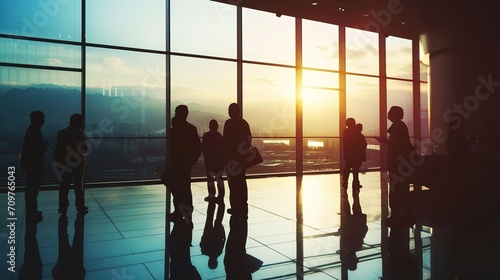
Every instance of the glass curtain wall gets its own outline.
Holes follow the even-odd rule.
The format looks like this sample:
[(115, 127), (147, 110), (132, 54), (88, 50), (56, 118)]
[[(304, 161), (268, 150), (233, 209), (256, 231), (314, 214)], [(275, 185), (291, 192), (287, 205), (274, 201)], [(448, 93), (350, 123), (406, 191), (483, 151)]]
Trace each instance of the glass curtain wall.
[[(345, 41), (339, 42), (339, 26), (302, 19), (302, 37), (296, 39), (296, 18), (243, 8), (239, 28), (237, 7), (205, 0), (99, 1), (17, 1), (3, 0), (0, 12), (0, 108), (1, 119), (0, 155), (2, 166), (18, 165), (18, 156), (31, 111), (42, 110), (46, 115), (46, 122), (42, 130), (44, 137), (50, 142), (43, 184), (57, 184), (51, 164), (56, 132), (67, 126), (71, 113), (82, 113), (85, 117), (85, 128), (92, 148), (88, 156), (88, 182), (103, 182), (156, 180), (164, 168), (167, 159), (166, 136), (173, 110), (179, 104), (186, 104), (190, 109), (188, 120), (196, 126), (200, 136), (208, 130), (208, 121), (217, 119), (220, 133), (227, 117), (227, 105), (242, 100), (243, 116), (250, 124), (256, 145), (263, 153), (265, 162), (248, 173), (296, 172), (296, 121), (303, 123), (303, 171), (329, 172), (338, 170), (341, 162), (340, 153), (341, 110), (364, 125), (364, 133), (369, 143), (367, 168), (379, 168), (380, 152), (374, 137), (380, 135), (380, 112), (379, 67), (380, 52), (385, 51), (387, 79), (387, 106), (398, 105), (404, 108), (406, 121), (414, 138), (413, 122), (420, 122), (421, 136), (427, 137), (427, 66), (422, 58), (420, 78), (412, 72), (415, 61), (412, 40), (393, 36), (386, 37), (385, 50), (379, 50), (379, 37), (376, 33), (345, 27)], [(296, 118), (297, 66), (295, 41), (302, 41), (301, 95), (302, 121)], [(414, 120), (415, 81), (420, 84), (420, 120)], [(194, 177), (204, 177), (202, 157), (193, 172)], [(345, 72), (341, 71), (340, 47), (346, 47)], [(344, 90), (339, 84), (343, 78), (347, 82)], [(340, 102), (345, 93), (346, 105)], [(23, 175), (19, 174), (20, 185)]]

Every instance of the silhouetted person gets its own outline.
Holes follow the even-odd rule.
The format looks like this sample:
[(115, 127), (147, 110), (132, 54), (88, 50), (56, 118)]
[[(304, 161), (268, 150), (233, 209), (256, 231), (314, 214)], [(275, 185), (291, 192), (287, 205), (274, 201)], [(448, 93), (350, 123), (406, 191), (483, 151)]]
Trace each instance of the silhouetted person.
[(24, 262), (19, 272), (19, 280), (35, 280), (42, 279), (42, 267), (43, 267), (36, 235), (37, 233), (37, 221), (28, 221), (26, 224), (25, 240), (25, 245)]
[(356, 255), (357, 251), (361, 250), (365, 236), (368, 230), (367, 223), (367, 216), (362, 212), (359, 199), (359, 195), (356, 191), (353, 195), (352, 215), (347, 194), (342, 195), (343, 203), (343, 209), (340, 234), (340, 258), (343, 266), (352, 271), (357, 269), (357, 264), (359, 260)]
[(394, 227), (390, 229), (390, 233), (388, 239), (388, 273), (387, 278), (390, 280), (406, 280), (417, 279), (417, 261), (415, 255), (410, 253), (410, 246), (409, 248), (410, 241), (408, 228), (400, 227)]
[(246, 249), (246, 241), (248, 233), (248, 225), (246, 215), (242, 215), (241, 213), (234, 213), (230, 218), (230, 229), (227, 240), (224, 259), (224, 262), (226, 274), (226, 279), (231, 280), (231, 279), (238, 280), (252, 279), (252, 272), (247, 258)]
[(84, 217), (87, 212), (78, 213), (74, 223), (74, 233), (72, 245), (70, 246), (67, 228), (68, 224), (68, 218), (64, 213), (59, 217), (58, 226), (58, 239), (59, 243), (58, 248), (58, 256), (56, 265), (53, 267), (52, 272), (53, 279), (58, 280), (65, 280), (70, 279), (81, 280), (85, 279), (86, 271), (84, 267), (83, 255), (84, 241)]
[(43, 155), (47, 152), (48, 142), (44, 140), (41, 132), (41, 128), (45, 122), (45, 118), (43, 112), (39, 111), (33, 111), (30, 115), (30, 125), (26, 131), (25, 135), (21, 160), (21, 166), (24, 170), (26, 174), (26, 183), (25, 198), (26, 216), (27, 220), (39, 221), (43, 219), (42, 212), (38, 210), (37, 198), (43, 173), (44, 163)]
[(248, 189), (246, 179), (246, 168), (244, 163), (248, 155), (244, 153), (251, 147), (252, 137), (249, 125), (241, 116), (239, 105), (235, 103), (229, 104), (228, 112), (230, 119), (226, 120), (223, 132), (223, 137), (224, 151), (226, 159), (226, 170), (230, 192), (229, 198), (231, 207), (228, 211), (228, 213), (241, 213), (246, 215), (248, 212), (248, 206), (247, 202), (248, 198)]
[(189, 112), (187, 105), (178, 105), (175, 110), (175, 115), (172, 121), (172, 127), (170, 131), (170, 139), (169, 146), (171, 154), (170, 168), (174, 169), (171, 173), (175, 174), (175, 185), (171, 189), (173, 197), (173, 201), (175, 210), (170, 215), (170, 220), (174, 222), (184, 219), (189, 219), (185, 222), (190, 223), (193, 210), (193, 205), (191, 187), (191, 174), (193, 166), (197, 161), (201, 153), (201, 143), (195, 126), (186, 121)]
[(379, 141), (388, 144), (387, 151), (387, 160), (389, 175), (389, 183), (390, 187), (389, 194), (389, 203), (391, 210), (391, 216), (387, 221), (390, 226), (402, 226), (413, 225), (414, 221), (414, 217), (409, 205), (409, 184), (407, 180), (408, 174), (403, 174), (404, 170), (402, 166), (410, 162), (409, 158), (411, 153), (415, 150), (409, 138), (409, 134), (407, 126), (402, 120), (404, 115), (403, 109), (398, 106), (392, 106), (388, 113), (388, 118), (392, 123), (388, 130), (389, 138), (376, 137)]
[[(224, 166), (223, 141), (223, 137), (218, 131), (218, 122), (213, 118), (209, 123), (209, 132), (204, 132), (202, 140), (202, 148), (207, 176), (207, 181), (208, 195), (205, 199), (206, 202), (216, 198), (219, 202), (223, 201), (225, 193), (224, 183), (222, 178)], [(217, 198), (216, 195), (215, 181), (217, 184)]]
[(217, 268), (218, 264), (218, 258), (222, 253), (226, 239), (225, 231), (222, 222), (224, 214), (225, 207), (224, 203), (218, 204), (217, 214), (214, 222), (214, 214), (216, 205), (214, 202), (210, 201), (207, 208), (207, 214), (206, 221), (202, 237), (201, 236), (200, 246), (202, 254), (209, 256), (208, 266), (211, 270)]
[(195, 266), (194, 267), (191, 261), (190, 250), (192, 239), (193, 223), (175, 223), (168, 239), (169, 244), (170, 266), (170, 277), (167, 279), (176, 280), (194, 280), (201, 279), (201, 277)]
[(358, 128), (354, 119), (349, 117), (346, 121), (346, 125), (347, 127), (344, 131), (343, 137), (344, 151), (344, 155), (345, 165), (343, 175), (343, 182), (342, 186), (344, 190), (348, 190), (348, 180), (351, 171), (353, 175), (353, 180), (352, 184), (353, 188), (353, 191), (358, 191), (361, 187), (359, 179), (359, 170), (362, 164), (362, 162), (366, 160), (366, 148), (367, 144), (365, 139), (362, 133), (362, 126)]
[(60, 181), (59, 196), (59, 207), (58, 212), (65, 215), (69, 204), (68, 197), (71, 181), (74, 185), (75, 199), (75, 204), (77, 212), (84, 212), (89, 209), (85, 205), (84, 188), (85, 154), (88, 150), (85, 137), (83, 130), (83, 119), (81, 114), (73, 114), (70, 118), (70, 123), (68, 127), (58, 132), (57, 137), (57, 142), (53, 157), (58, 164), (53, 166)]

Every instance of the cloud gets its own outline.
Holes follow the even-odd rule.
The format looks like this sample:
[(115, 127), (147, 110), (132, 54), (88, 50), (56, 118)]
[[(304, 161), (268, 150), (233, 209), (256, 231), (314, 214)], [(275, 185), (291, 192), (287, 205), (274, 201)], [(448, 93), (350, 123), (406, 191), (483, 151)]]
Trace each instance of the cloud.
[(53, 58), (49, 58), (48, 60), (48, 64), (51, 66), (62, 66), (62, 61), (59, 59)]
[(109, 58), (104, 58), (104, 64), (109, 65), (116, 68), (122, 69), (126, 69), (128, 68), (126, 63), (121, 59), (117, 57), (107, 57)]

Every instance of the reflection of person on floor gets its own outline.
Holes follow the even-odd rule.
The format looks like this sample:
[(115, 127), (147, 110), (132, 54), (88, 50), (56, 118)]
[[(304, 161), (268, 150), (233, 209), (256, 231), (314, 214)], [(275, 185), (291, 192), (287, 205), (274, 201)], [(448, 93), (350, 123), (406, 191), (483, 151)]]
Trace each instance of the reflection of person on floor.
[(37, 233), (37, 221), (28, 221), (26, 225), (25, 239), (25, 245), (24, 262), (19, 272), (19, 280), (33, 280), (42, 279), (42, 270), (43, 264), (40, 255), (39, 248), (36, 235)]
[(230, 229), (227, 240), (224, 261), (226, 275), (226, 279), (231, 280), (231, 279), (238, 280), (252, 279), (252, 273), (247, 259), (246, 248), (246, 242), (248, 231), (248, 222), (245, 214), (235, 213), (230, 218)]
[(193, 224), (191, 223), (179, 222), (181, 223), (175, 223), (168, 239), (168, 244), (170, 259), (170, 280), (201, 280), (201, 277), (198, 271), (191, 261), (190, 250), (192, 240)]
[(72, 246), (70, 246), (69, 241), (67, 227), (68, 223), (68, 219), (66, 215), (59, 216), (58, 227), (59, 253), (56, 265), (52, 268), (52, 275), (55, 280), (65, 280), (70, 279), (81, 280), (85, 279), (86, 270), (83, 265), (84, 225), (84, 220), (85, 212), (77, 213), (77, 217), (74, 224), (74, 233)]
[(350, 270), (356, 270), (358, 261), (356, 254), (357, 251), (361, 250), (364, 238), (368, 230), (367, 223), (367, 216), (362, 212), (359, 200), (359, 193), (353, 193), (353, 198), (352, 215), (348, 198), (346, 193), (342, 194), (343, 204), (343, 208), (340, 233), (340, 256), (342, 264)]
[(387, 222), (389, 226), (410, 226), (414, 224), (414, 217), (409, 204), (409, 184), (407, 180), (408, 174), (403, 174), (404, 170), (402, 168), (405, 162), (411, 162), (409, 159), (412, 153), (415, 149), (413, 145), (410, 141), (407, 125), (402, 121), (404, 114), (403, 108), (397, 106), (392, 106), (388, 113), (388, 118), (392, 123), (388, 130), (389, 138), (377, 137), (376, 139), (383, 143), (387, 143), (387, 160), (390, 184), (389, 197), (389, 203), (391, 210), (391, 215)]
[[(218, 131), (218, 122), (213, 118), (209, 123), (209, 131), (203, 134), (202, 143), (202, 148), (207, 176), (207, 181), (208, 195), (205, 199), (205, 201), (216, 199), (219, 201), (223, 201), (225, 193), (224, 184), (222, 177), (224, 167), (223, 142), (223, 136)], [(217, 185), (217, 196), (216, 195), (215, 181)]]
[(207, 214), (206, 221), (203, 233), (200, 244), (201, 251), (203, 255), (207, 255), (209, 257), (208, 266), (209, 268), (213, 269), (217, 268), (218, 264), (218, 260), (217, 259), (222, 253), (226, 239), (224, 227), (222, 224), (223, 217), (224, 215), (225, 205), (222, 203), (218, 205), (217, 213), (215, 221), (213, 221), (216, 204), (213, 202), (209, 202), (207, 210)]

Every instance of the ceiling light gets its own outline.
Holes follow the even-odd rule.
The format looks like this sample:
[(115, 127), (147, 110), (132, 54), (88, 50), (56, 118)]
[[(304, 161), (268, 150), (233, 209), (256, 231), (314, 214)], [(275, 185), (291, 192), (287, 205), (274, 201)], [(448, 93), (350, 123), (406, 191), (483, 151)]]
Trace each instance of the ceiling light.
[(340, 7), (339, 6), (339, 11), (344, 12), (346, 10), (344, 8)]
[(313, 7), (314, 6), (317, 6), (319, 4), (316, 2), (312, 2)]

